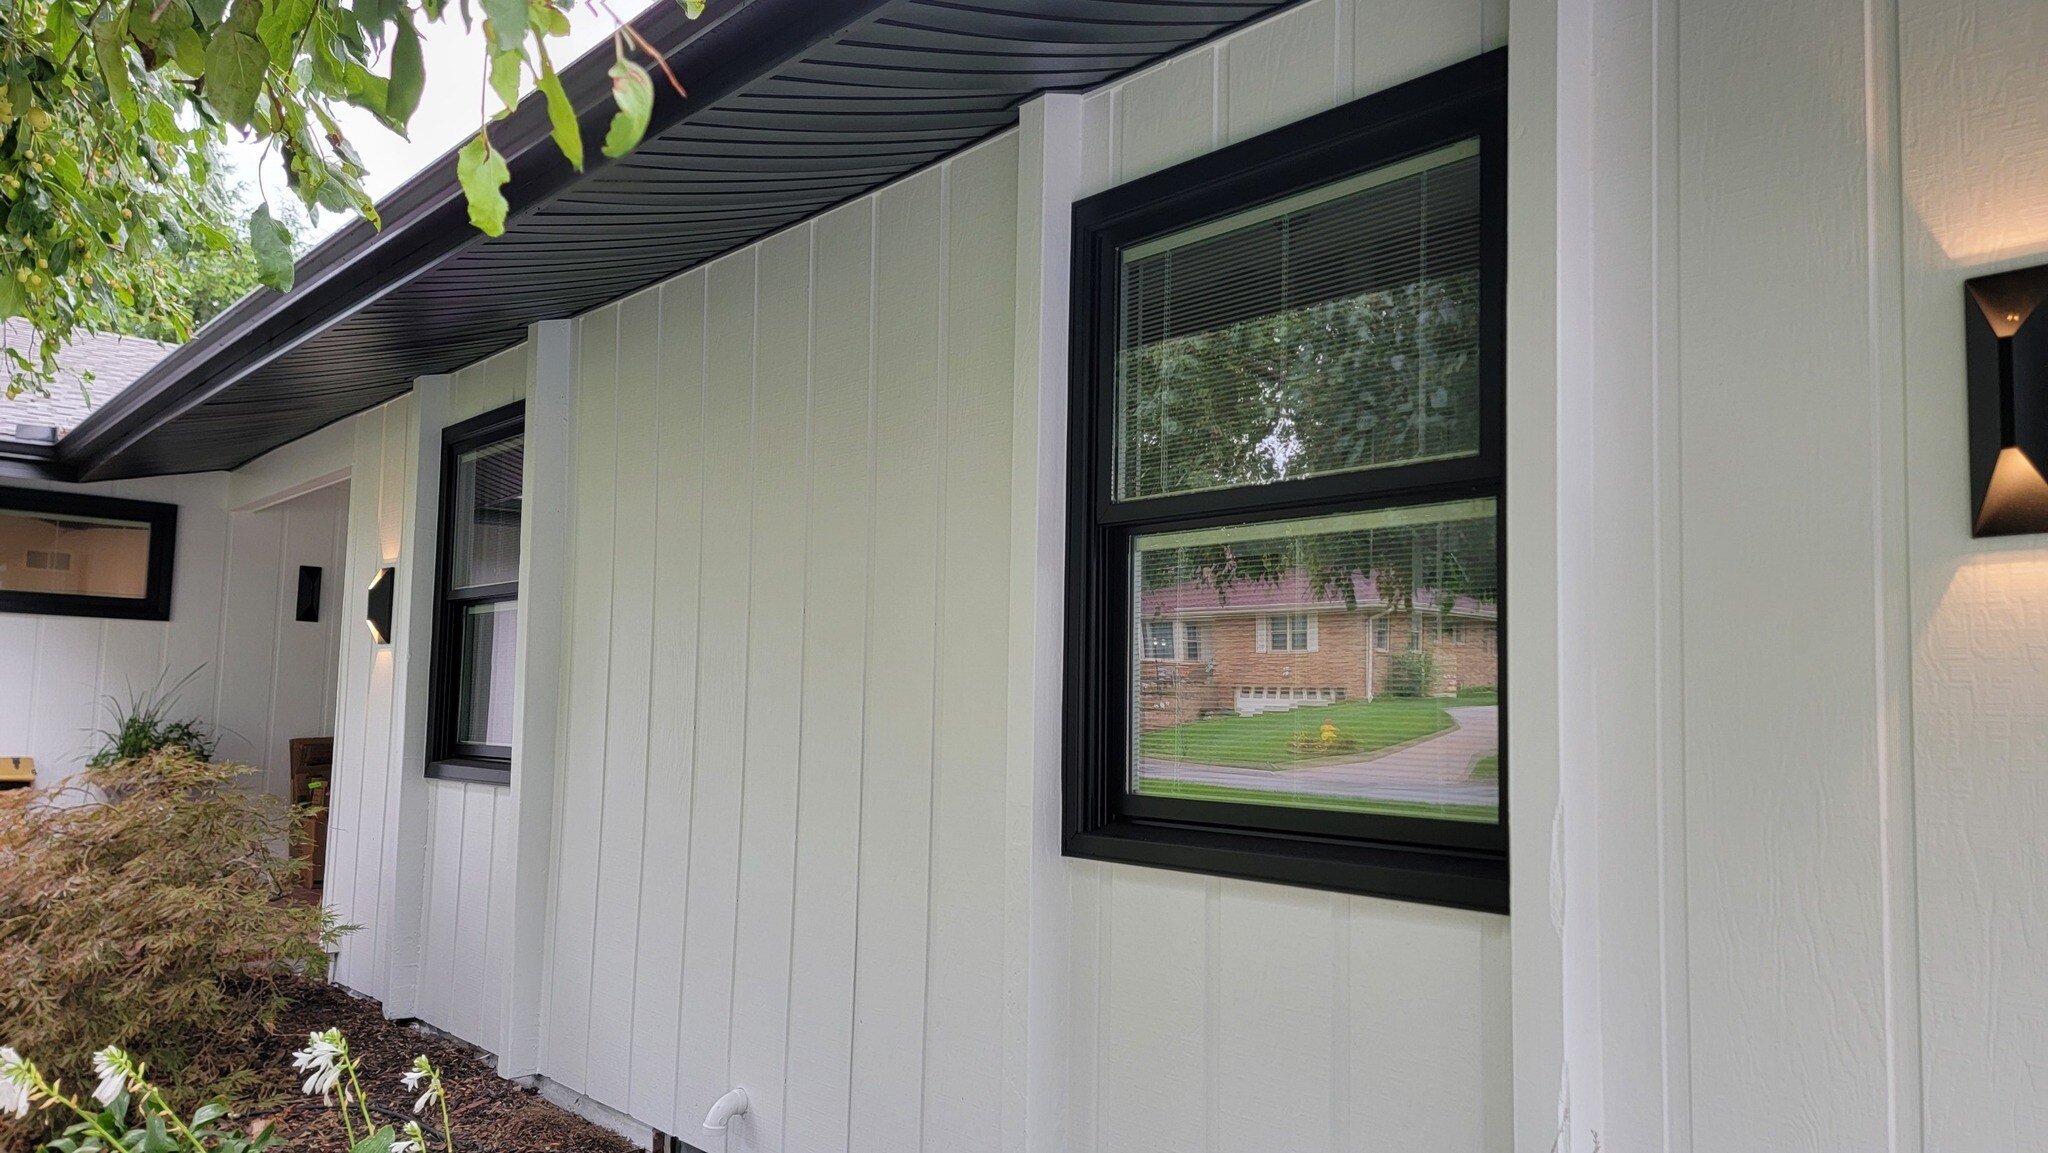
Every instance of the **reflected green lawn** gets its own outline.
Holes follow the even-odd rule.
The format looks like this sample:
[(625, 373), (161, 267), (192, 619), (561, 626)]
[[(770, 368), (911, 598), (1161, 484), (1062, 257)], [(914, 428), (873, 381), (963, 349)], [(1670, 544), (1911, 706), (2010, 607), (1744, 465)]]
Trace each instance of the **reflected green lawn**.
[[(1402, 699), (1382, 698), (1372, 701), (1350, 701), (1242, 716), (1213, 717), (1146, 733), (1140, 738), (1140, 751), (1145, 757), (1233, 767), (1279, 769), (1345, 755), (1363, 756), (1453, 728), (1446, 708), (1494, 704), (1494, 694), (1474, 694), (1453, 698)], [(1325, 724), (1336, 726), (1337, 744), (1325, 750), (1318, 741)]]

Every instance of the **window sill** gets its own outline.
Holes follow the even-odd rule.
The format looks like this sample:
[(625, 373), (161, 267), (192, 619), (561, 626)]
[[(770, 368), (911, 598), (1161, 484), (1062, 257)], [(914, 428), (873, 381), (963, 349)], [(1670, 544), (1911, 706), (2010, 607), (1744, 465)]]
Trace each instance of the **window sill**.
[(511, 769), (508, 761), (478, 758), (462, 758), (457, 757), (430, 762), (425, 772), (429, 778), (462, 782), (509, 786), (511, 782)]
[(1063, 847), (1066, 856), (1309, 887), (1495, 913), (1508, 913), (1508, 866), (1505, 856), (1421, 847), (1351, 843), (1141, 821), (1121, 817), (1087, 832), (1069, 833)]

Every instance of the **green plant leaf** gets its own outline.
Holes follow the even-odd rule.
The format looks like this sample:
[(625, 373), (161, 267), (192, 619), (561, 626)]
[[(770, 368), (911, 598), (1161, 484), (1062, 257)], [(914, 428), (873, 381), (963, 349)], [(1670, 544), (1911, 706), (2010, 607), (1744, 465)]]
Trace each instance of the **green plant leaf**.
[(228, 1110), (225, 1105), (218, 1102), (212, 1102), (201, 1107), (192, 1115), (191, 1122), (193, 1126), (204, 1126), (227, 1115)]
[(274, 59), (283, 60), (291, 58), (297, 40), (313, 16), (316, 5), (314, 0), (266, 0), (257, 25), (258, 34)]
[(705, 9), (705, 0), (680, 0), (688, 19), (697, 19), (702, 15)]
[(520, 95), (521, 68), (524, 62), (524, 55), (522, 51), (516, 49), (507, 51), (494, 51), (491, 55), (489, 70), (489, 83), (508, 111), (517, 106)]
[(124, 119), (132, 123), (140, 119), (140, 110), (124, 50), (125, 22), (116, 15), (100, 21), (93, 26), (92, 34), (96, 59), (112, 100)]
[(491, 144), (485, 134), (480, 133), (458, 152), (457, 174), (468, 203), (471, 223), (490, 237), (502, 235), (509, 206), (501, 188), (509, 181), (509, 170), (505, 158)]
[(227, 122), (244, 127), (249, 126), (270, 60), (270, 52), (257, 37), (242, 30), (217, 30), (205, 53), (204, 91), (208, 102)]
[(529, 0), (482, 0), (482, 6), (493, 49), (500, 51), (517, 51), (526, 36), (529, 16)]
[(609, 72), (612, 79), (614, 101), (618, 108), (610, 124), (602, 150), (607, 157), (618, 158), (631, 151), (641, 141), (650, 120), (654, 95), (653, 83), (647, 70), (630, 61), (620, 58)]
[(82, 35), (83, 31), (78, 21), (78, 14), (70, 0), (55, 0), (51, 5), (46, 31), (51, 38), (53, 54), (60, 59), (68, 57)]
[(395, 1133), (390, 1127), (380, 1129), (359, 1141), (352, 1148), (351, 1153), (388, 1153), (395, 1141)]
[(584, 162), (584, 148), (580, 125), (574, 108), (544, 49), (540, 57), (541, 67), (537, 86), (544, 96), (551, 126), (551, 134), (559, 149), (577, 171), (582, 171)]
[(391, 50), (390, 75), (386, 95), (386, 120), (402, 127), (408, 122), (418, 107), (424, 84), (424, 69), (421, 39), (408, 16), (401, 16)]
[(261, 283), (280, 292), (289, 291), (294, 279), (294, 263), (291, 248), (291, 234), (284, 224), (271, 215), (267, 205), (259, 205), (250, 216), (250, 238)]

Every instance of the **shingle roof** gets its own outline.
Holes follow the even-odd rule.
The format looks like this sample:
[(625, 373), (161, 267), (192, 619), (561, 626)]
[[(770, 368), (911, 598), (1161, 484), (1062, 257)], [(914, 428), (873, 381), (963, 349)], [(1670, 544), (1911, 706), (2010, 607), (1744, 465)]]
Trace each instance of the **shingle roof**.
[[(89, 334), (64, 347), (58, 354), (58, 373), (46, 396), (26, 393), (9, 400), (0, 395), (0, 438), (21, 439), (19, 425), (53, 426), (60, 436), (78, 424), (87, 414), (131, 384), (177, 345), (133, 336)], [(0, 347), (28, 350), (36, 343), (35, 330), (21, 318), (8, 318), (0, 328)], [(39, 443), (48, 443), (47, 439), (30, 438)]]
[[(1392, 607), (1388, 598), (1381, 594), (1376, 579), (1361, 571), (1351, 571), (1352, 599), (1347, 601), (1337, 584), (1341, 576), (1320, 584), (1312, 584), (1307, 570), (1295, 568), (1271, 579), (1240, 578), (1216, 583), (1199, 579), (1143, 592), (1142, 612), (1147, 618), (1187, 614), (1231, 613), (1275, 608), (1331, 610)], [(1496, 604), (1460, 595), (1454, 596), (1448, 610), (1453, 615), (1490, 619), (1497, 615)], [(1437, 611), (1441, 595), (1436, 589), (1420, 588), (1413, 591), (1413, 606), (1423, 611)]]

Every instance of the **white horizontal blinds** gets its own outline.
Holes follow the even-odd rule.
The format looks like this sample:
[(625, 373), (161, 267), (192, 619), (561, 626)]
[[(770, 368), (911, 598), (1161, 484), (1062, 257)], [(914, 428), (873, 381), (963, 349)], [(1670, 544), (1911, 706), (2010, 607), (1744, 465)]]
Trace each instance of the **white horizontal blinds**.
[[(1134, 615), (1149, 627), (1183, 621), (1201, 621), (1205, 657), (1196, 665), (1136, 661), (1132, 670), (1132, 791), (1144, 794), (1494, 822), (1498, 820), (1498, 526), (1495, 500), (1476, 499), (1136, 536), (1132, 546)], [(1391, 653), (1373, 643), (1381, 629), (1392, 635)]]
[(523, 461), (523, 437), (516, 436), (461, 454), (456, 461), (454, 503), (456, 522), (452, 527), (451, 589), (516, 582), (518, 576)]
[(1122, 254), (1116, 377), (1118, 425), (1115, 498), (1129, 500), (1470, 455), (1479, 448), (1480, 159), (1475, 139), (1125, 249)]

